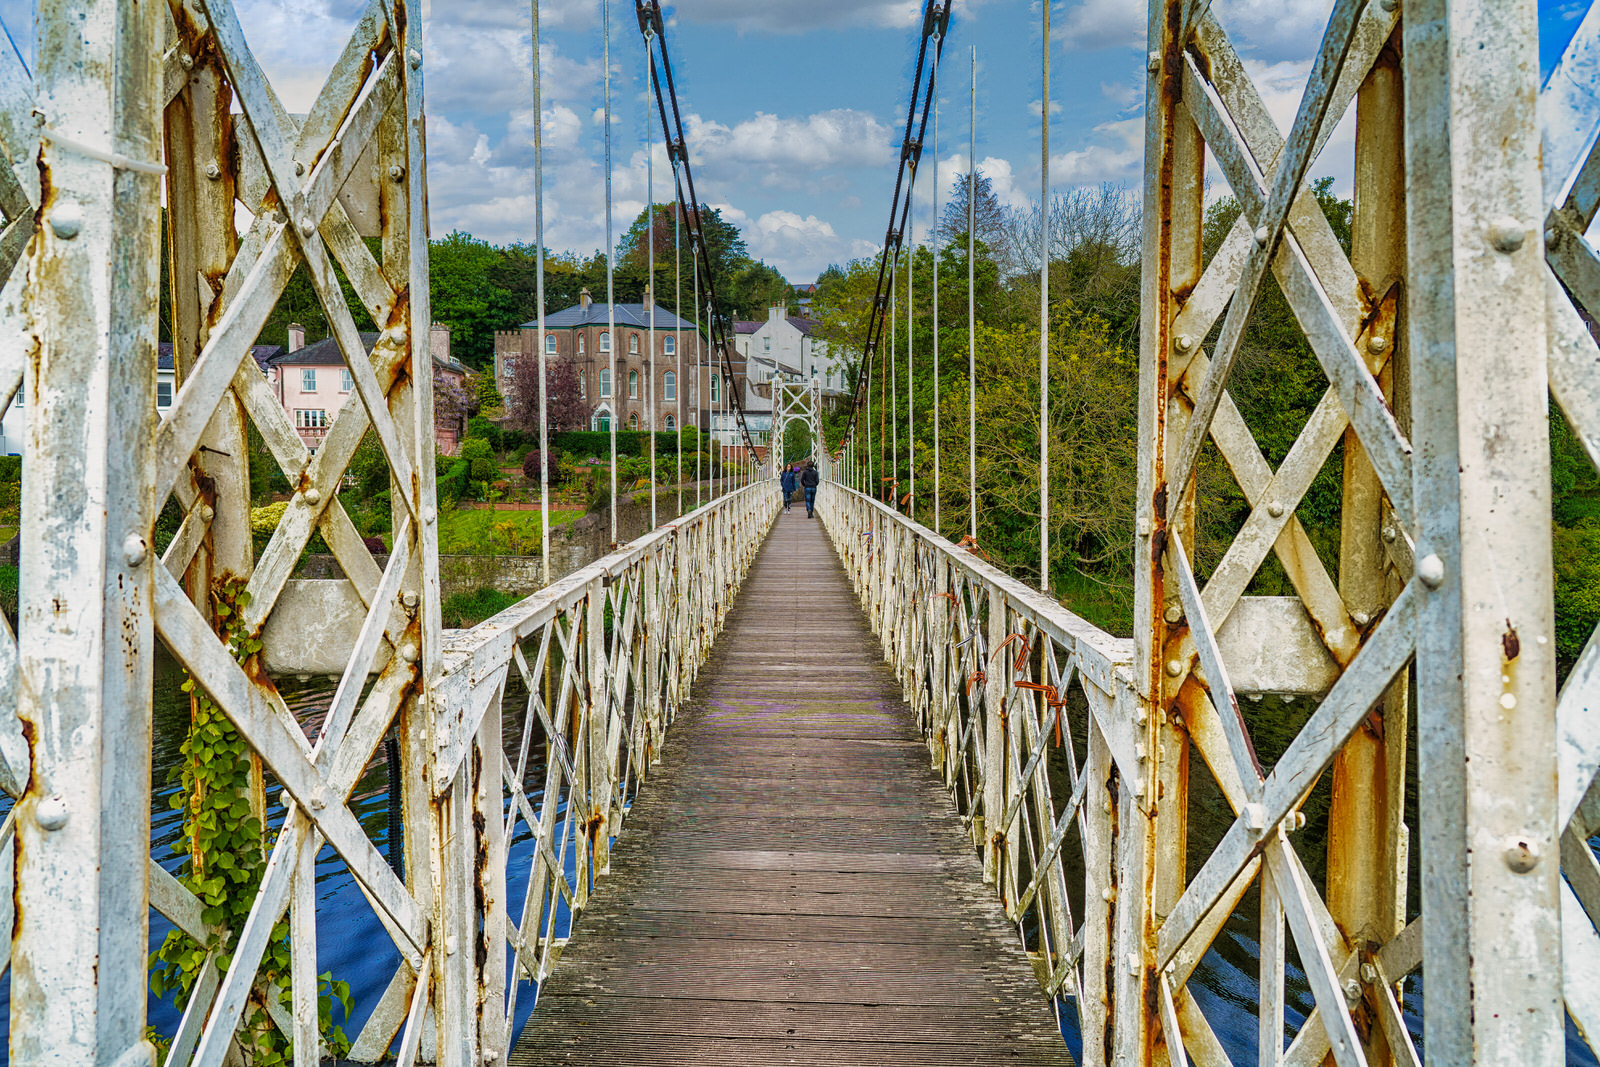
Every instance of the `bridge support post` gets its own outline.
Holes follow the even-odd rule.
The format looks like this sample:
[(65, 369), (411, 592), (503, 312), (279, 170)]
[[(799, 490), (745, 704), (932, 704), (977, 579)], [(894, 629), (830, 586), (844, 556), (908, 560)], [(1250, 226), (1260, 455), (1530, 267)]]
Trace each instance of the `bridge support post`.
[(1537, 14), (1532, 0), (1418, 0), (1406, 8), (1404, 29), (1408, 306), (1413, 395), (1416, 576), (1422, 585), (1417, 633), (1423, 933), (1427, 980), (1426, 1047), (1430, 1061), (1458, 1064), (1560, 1062), (1564, 1056), (1554, 700), (1554, 656), (1540, 139), (1534, 110), (1539, 76)]
[[(27, 474), (22, 495), (17, 706), (32, 763), (17, 803), (10, 1029), (11, 1063), (124, 1065), (153, 1062), (144, 1037), (148, 940), (150, 735), (155, 569), (161, 565), (152, 540), (156, 506), (148, 475), (155, 394), (160, 122), (160, 48), (163, 5), (91, 0), (45, 0), (41, 4), (34, 108), (45, 140), (36, 153), (44, 192), (39, 228), (27, 253), (26, 334), (2, 341), (26, 349)], [(113, 152), (144, 165), (136, 170), (105, 162)]]

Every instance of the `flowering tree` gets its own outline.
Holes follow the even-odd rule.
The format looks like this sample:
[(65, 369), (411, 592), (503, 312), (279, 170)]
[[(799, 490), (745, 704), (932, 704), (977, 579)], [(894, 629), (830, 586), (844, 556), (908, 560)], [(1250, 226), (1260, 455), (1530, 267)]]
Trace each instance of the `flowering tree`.
[[(588, 404), (581, 395), (578, 371), (573, 364), (563, 359), (547, 360), (546, 379), (546, 418), (548, 432), (582, 429), (588, 418)], [(512, 373), (508, 398), (514, 426), (529, 432), (538, 432), (539, 394), (538, 359), (526, 356), (517, 361)]]

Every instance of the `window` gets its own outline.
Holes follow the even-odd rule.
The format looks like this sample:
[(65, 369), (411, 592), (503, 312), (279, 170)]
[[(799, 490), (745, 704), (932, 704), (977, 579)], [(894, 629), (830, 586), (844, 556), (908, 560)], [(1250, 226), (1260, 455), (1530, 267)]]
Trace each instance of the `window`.
[(558, 355), (557, 339), (555, 335), (547, 333), (545, 340), (545, 350), (547, 355)]
[(600, 353), (611, 353), (611, 340), (609, 332), (602, 331), (600, 335), (599, 346)]
[(592, 426), (594, 430), (601, 432), (609, 432), (610, 428), (610, 415), (606, 412), (597, 412), (592, 421)]
[(676, 426), (674, 416), (670, 414), (665, 416), (665, 429), (669, 431), (675, 430)]
[(630, 354), (637, 354), (639, 351), (639, 335), (636, 333), (629, 335), (629, 350)]
[(669, 335), (664, 338), (663, 345), (663, 353), (670, 356), (676, 355), (676, 337)]
[(710, 377), (710, 397), (712, 402), (720, 402), (720, 379), (718, 374), (714, 373)]
[(298, 429), (325, 429), (328, 424), (326, 411), (321, 409), (296, 409), (295, 413), (296, 419), (296, 425)]
[(157, 386), (157, 394), (156, 403), (158, 408), (166, 408), (171, 406), (172, 402), (173, 383), (165, 381), (158, 381)]
[(811, 377), (815, 380), (818, 376), (818, 367), (814, 365), (811, 368)]
[(639, 396), (639, 376), (637, 371), (629, 371), (629, 397), (636, 400)]
[(315, 392), (317, 388), (316, 376), (316, 372), (315, 368), (302, 368), (301, 374), (302, 378), (302, 391), (307, 392)]
[(763, 337), (763, 351), (769, 353), (771, 350), (771, 337)]
[(353, 379), (351, 371), (347, 368), (342, 370), (341, 392), (350, 393), (353, 389)]
[(637, 431), (639, 428), (640, 419), (637, 413), (633, 413), (629, 417), (628, 425), (630, 430)]
[(580, 370), (579, 375), (580, 399), (586, 398), (586, 372)]
[(600, 380), (600, 397), (611, 397), (611, 368), (607, 367), (602, 367), (599, 372)]
[(577, 335), (577, 344), (576, 351), (579, 356), (585, 355), (585, 336), (581, 333)]
[(663, 377), (663, 399), (669, 401), (676, 401), (676, 374), (672, 371), (666, 371)]

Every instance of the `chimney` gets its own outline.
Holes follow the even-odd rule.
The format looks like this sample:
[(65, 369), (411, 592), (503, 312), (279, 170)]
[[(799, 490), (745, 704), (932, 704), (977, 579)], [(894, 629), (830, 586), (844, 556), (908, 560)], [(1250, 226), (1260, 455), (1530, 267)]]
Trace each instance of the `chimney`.
[(301, 324), (291, 322), (287, 328), (287, 352), (296, 352), (305, 346), (305, 328)]
[(431, 324), (429, 333), (430, 349), (432, 357), (447, 364), (451, 363), (451, 335), (449, 327), (437, 322)]
[(775, 304), (769, 310), (769, 321), (785, 320), (787, 316), (787, 307), (783, 304)]
[(592, 296), (588, 288), (584, 287), (580, 292), (579, 297), (580, 307), (587, 308), (593, 303)]

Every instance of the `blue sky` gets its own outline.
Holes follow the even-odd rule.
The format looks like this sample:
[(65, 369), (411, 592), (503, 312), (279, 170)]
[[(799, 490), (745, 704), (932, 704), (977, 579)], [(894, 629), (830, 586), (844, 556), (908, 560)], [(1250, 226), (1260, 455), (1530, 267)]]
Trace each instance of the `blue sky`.
[[(916, 0), (687, 0), (667, 7), (669, 38), (700, 194), (744, 228), (751, 252), (800, 282), (828, 264), (875, 252), (886, 226), (896, 150), (904, 117), (921, 3)], [(431, 222), (436, 236), (457, 228), (499, 242), (534, 238), (528, 4), (480, 0), (424, 0), (428, 66)], [(970, 49), (978, 50), (978, 158), (1002, 199), (1020, 208), (1039, 196), (1040, 5), (1020, 0), (955, 0), (941, 83), (940, 188), (966, 169)], [(1136, 0), (1064, 0), (1052, 7), (1052, 188), (1107, 181), (1136, 185), (1142, 156), (1144, 4)], [(604, 246), (601, 0), (542, 0), (548, 245), (587, 254)], [(246, 34), (291, 111), (307, 108), (363, 5), (362, 0), (236, 0)], [(1213, 8), (1228, 28), (1281, 127), (1289, 126), (1332, 0), (1214, 0)], [(646, 203), (646, 104), (642, 46), (630, 0), (612, 1), (615, 226), (618, 234)], [(1585, 0), (1539, 0), (1542, 66), (1548, 71), (1587, 6)], [(1347, 122), (1311, 171), (1349, 189), (1353, 142)], [(29, 0), (0, 0), (0, 17), (31, 60)], [(656, 199), (670, 199), (670, 172), (656, 131)], [(926, 172), (919, 187), (918, 234), (926, 234), (932, 193)]]

